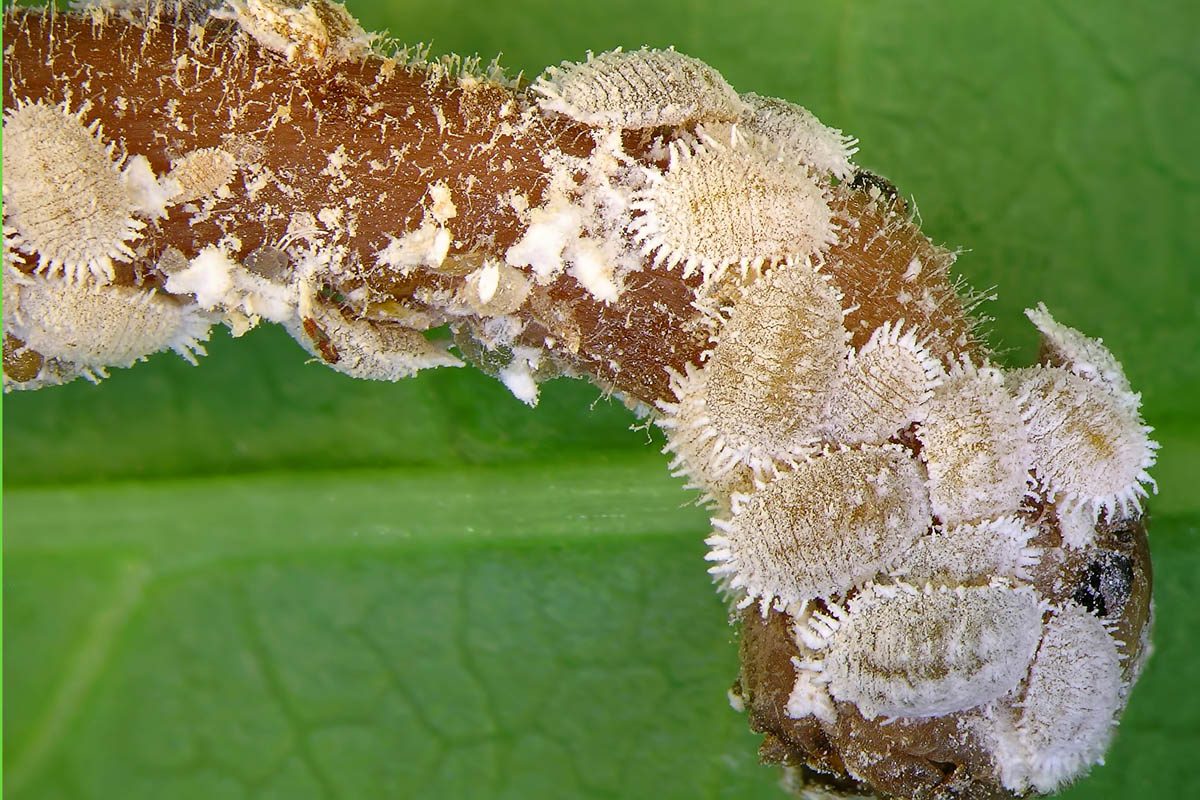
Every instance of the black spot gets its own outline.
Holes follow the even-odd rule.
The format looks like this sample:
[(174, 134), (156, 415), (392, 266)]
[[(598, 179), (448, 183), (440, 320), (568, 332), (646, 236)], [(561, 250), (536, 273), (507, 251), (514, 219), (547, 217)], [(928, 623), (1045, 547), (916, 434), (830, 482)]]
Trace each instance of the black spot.
[(1110, 551), (1100, 551), (1080, 573), (1077, 588), (1071, 598), (1097, 616), (1103, 618), (1115, 617), (1120, 615), (1130, 595), (1134, 575), (1132, 559), (1124, 554)]
[(902, 209), (907, 209), (907, 204), (897, 188), (891, 181), (877, 174), (864, 170), (859, 170), (854, 176), (850, 185), (855, 188), (868, 191), (873, 188), (878, 190), (881, 196), (886, 197), (888, 202), (898, 204)]

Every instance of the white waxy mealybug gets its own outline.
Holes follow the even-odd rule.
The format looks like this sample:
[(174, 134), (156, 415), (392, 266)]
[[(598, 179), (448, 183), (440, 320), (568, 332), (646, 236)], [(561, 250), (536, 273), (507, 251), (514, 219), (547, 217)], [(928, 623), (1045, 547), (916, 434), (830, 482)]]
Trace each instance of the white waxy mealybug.
[(136, 188), (120, 173), (121, 162), (114, 157), (115, 143), (104, 143), (98, 121), (85, 126), (79, 114), (69, 112), (65, 104), (51, 105), (40, 101), (21, 103), (5, 112), (3, 134), (4, 237), (21, 251), (38, 256), (38, 272), (61, 273), (76, 281), (89, 274), (101, 280), (112, 281), (114, 272), (113, 260), (125, 261), (134, 255), (129, 243), (138, 238), (144, 223), (134, 218), (141, 204)]
[(1042, 334), (1044, 346), (1050, 357), (1052, 365), (1062, 367), (1084, 378), (1103, 385), (1113, 392), (1127, 404), (1136, 407), (1140, 402), (1140, 396), (1133, 392), (1122, 366), (1101, 340), (1089, 337), (1077, 330), (1057, 322), (1050, 314), (1044, 303), (1040, 303), (1035, 309), (1026, 309), (1026, 315)]
[(857, 140), (825, 125), (808, 109), (781, 99), (761, 96), (753, 92), (741, 95), (748, 108), (739, 122), (739, 129), (744, 133), (759, 137), (780, 151), (840, 180), (848, 180), (856, 171), (851, 159), (857, 151)]
[(710, 141), (690, 146), (678, 141), (671, 144), (668, 171), (647, 170), (648, 187), (637, 192), (631, 208), (640, 213), (631, 223), (633, 238), (658, 266), (681, 267), (686, 277), (699, 270), (709, 279), (719, 278), (728, 267), (737, 265), (744, 275), (750, 268), (787, 259), (802, 259), (817, 254), (837, 239), (832, 213), (823, 189), (803, 165), (774, 159), (751, 145), (726, 146)]
[(745, 107), (738, 95), (715, 69), (699, 60), (671, 50), (641, 49), (630, 53), (617, 49), (594, 56), (590, 52), (586, 61), (580, 63), (564, 62), (561, 66), (548, 68), (531, 87), (542, 111), (560, 113), (585, 124), (607, 128), (630, 129), (684, 125), (694, 122), (737, 120)]
[(892, 446), (857, 450), (835, 450), (798, 464), (750, 494), (734, 494), (730, 519), (713, 521), (719, 531), (706, 540), (712, 549), (706, 558), (718, 563), (709, 571), (718, 576), (729, 576), (728, 587), (746, 594), (742, 606), (759, 601), (763, 609), (837, 595), (870, 578), (928, 530), (930, 510), (919, 468), (907, 451)]
[(1041, 793), (1052, 793), (1082, 774), (1092, 765), (1101, 762), (1110, 740), (1122, 702), (1121, 654), (1102, 621), (1077, 604), (1069, 603), (1050, 618), (1029, 674), (1026, 691), (1012, 712), (1002, 705), (992, 710), (996, 761), (1003, 786), (1015, 792), (1025, 792), (1031, 787)]
[[(5, 305), (14, 305), (11, 332), (44, 357), (71, 363), (81, 370), (103, 374), (106, 367), (128, 367), (156, 352), (171, 349), (193, 364), (205, 351), (201, 343), (207, 339), (212, 320), (196, 307), (162, 292), (108, 284), (98, 284), (91, 280), (71, 281), (53, 276), (24, 275), (5, 285)], [(10, 293), (10, 285), (15, 285), (16, 291)]]
[(1034, 589), (1000, 582), (985, 586), (919, 589), (905, 584), (872, 586), (851, 599), (846, 610), (835, 609), (822, 661), (813, 664), (834, 699), (854, 703), (865, 718), (939, 716), (987, 704), (1016, 688), (1026, 673), (1041, 638), (1043, 605)]
[(1030, 579), (1029, 569), (1037, 564), (1040, 551), (1027, 543), (1037, 533), (1014, 516), (973, 523), (966, 523), (947, 528), (936, 528), (928, 535), (921, 538), (897, 560), (892, 575), (911, 583), (953, 586), (975, 582), (988, 582), (994, 575), (1022, 580)]
[(862, 443), (882, 443), (911, 423), (923, 421), (934, 389), (941, 380), (943, 372), (939, 364), (917, 340), (914, 331), (903, 332), (903, 320), (896, 324), (886, 323), (875, 331), (867, 343), (857, 351), (849, 351), (846, 378), (830, 402), (830, 420), (826, 423), (828, 434), (832, 439), (849, 444)]
[(1050, 495), (1070, 512), (1085, 508), (1094, 516), (1100, 513), (1129, 515), (1140, 509), (1140, 498), (1146, 496), (1145, 483), (1154, 484), (1147, 471), (1155, 462), (1157, 444), (1149, 440), (1150, 429), (1142, 423), (1137, 411), (1104, 386), (1057, 367), (1035, 367), (1014, 372), (1011, 379), (1016, 384), (1027, 433), (1034, 450), (1034, 468), (1039, 480)]
[(666, 416), (659, 424), (668, 432), (668, 449), (677, 455), (676, 467), (705, 485), (713, 485), (740, 463), (765, 474), (773, 471), (776, 462), (789, 460), (814, 449), (819, 437), (816, 425), (843, 373), (847, 338), (839, 293), (826, 278), (805, 262), (780, 264), (745, 288), (716, 335), (716, 343), (702, 368), (689, 366), (686, 375), (671, 378), (677, 403), (659, 403)]
[(237, 162), (233, 155), (221, 148), (209, 147), (191, 151), (172, 162), (171, 169), (167, 177), (176, 183), (177, 194), (171, 199), (175, 203), (183, 203), (211, 198), (226, 188), (237, 172)]
[(325, 0), (227, 0), (226, 7), (212, 12), (213, 17), (234, 20), (240, 28), (266, 50), (278, 53), (291, 61), (318, 65), (361, 58), (370, 52), (371, 38), (342, 4)]
[(991, 367), (976, 368), (967, 360), (953, 368), (944, 382), (935, 390), (925, 422), (917, 429), (922, 459), (927, 463), (933, 511), (946, 525), (1005, 515), (1016, 511), (1028, 490), (1032, 455), (1017, 402), (1006, 390), (1001, 372)]

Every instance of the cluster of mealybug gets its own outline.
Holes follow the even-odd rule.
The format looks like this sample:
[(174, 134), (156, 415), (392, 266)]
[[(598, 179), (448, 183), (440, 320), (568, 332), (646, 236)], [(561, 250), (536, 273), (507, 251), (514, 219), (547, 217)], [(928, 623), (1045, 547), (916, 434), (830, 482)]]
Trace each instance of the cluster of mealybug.
[[(1080, 775), (1103, 754), (1133, 671), (1120, 663), (1141, 645), (1115, 639), (1112, 626), (1072, 599), (1051, 600), (1033, 574), (1065, 552), (1090, 548), (1098, 528), (1138, 517), (1155, 449), (1119, 364), (1100, 343), (1055, 322), (1043, 306), (1029, 314), (1047, 339), (1047, 363), (1010, 373), (981, 359), (978, 349), (932, 351), (902, 317), (884, 321), (860, 348), (850, 347), (842, 295), (822, 270), (823, 254), (838, 236), (828, 199), (830, 179), (848, 179), (853, 142), (789, 103), (748, 95), (734, 121), (728, 87), (714, 76), (688, 83), (695, 64), (674, 54), (616, 52), (547, 73), (538, 83), (544, 109), (599, 126), (632, 128), (693, 123), (700, 133), (667, 144), (665, 168), (648, 167), (645, 187), (636, 191), (630, 232), (657, 266), (704, 274), (698, 304), (717, 296), (723, 304), (708, 314), (711, 347), (671, 379), (675, 399), (658, 403), (674, 467), (702, 489), (716, 510), (709, 557), (720, 585), (738, 604), (793, 620), (796, 677), (786, 712), (797, 720), (812, 716), (833, 732), (844, 714), (880, 720), (956, 717), (988, 751), (994, 781), (1009, 792), (1052, 791)], [(664, 100), (678, 90), (679, 106)]]
[[(5, 389), (35, 389), (84, 377), (98, 382), (111, 367), (126, 367), (169, 348), (194, 364), (214, 322), (224, 322), (237, 337), (263, 319), (284, 325), (318, 360), (355, 377), (396, 380), (425, 367), (462, 363), (406, 326), (354, 319), (319, 297), (310, 244), (303, 239), (262, 248), (241, 263), (229, 253), (241, 244), (234, 235), (202, 247), (192, 259), (172, 247), (153, 256), (143, 243), (172, 212), (182, 212), (194, 222), (208, 220), (214, 204), (231, 198), (239, 187), (251, 195), (261, 187), (260, 175), (247, 175), (245, 185), (231, 189), (243, 167), (263, 172), (259, 164), (246, 164), (224, 147), (203, 147), (176, 154), (164, 174), (156, 175), (145, 155), (134, 155), (106, 136), (87, 101), (73, 111), (71, 104), (19, 99), (4, 114), (4, 277)], [(368, 55), (371, 39), (340, 4), (326, 1), (236, 0), (225, 5), (187, 1), (161, 4), (104, 0), (88, 5), (98, 21), (114, 14), (152, 26), (169, 19), (184, 27), (213, 20), (232, 20), (243, 47), (249, 41), (302, 67), (319, 67)], [(269, 273), (257, 267), (272, 260), (262, 254), (278, 255), (284, 266)], [(329, 263), (337, 250), (325, 250), (319, 257)], [(511, 294), (507, 281), (500, 302)]]
[[(19, 351), (28, 355), (29, 367), (20, 382), (5, 375), (5, 389), (60, 384), (81, 376), (96, 381), (112, 366), (127, 367), (159, 350), (172, 349), (191, 362), (201, 354), (212, 320), (193, 303), (160, 291), (113, 284), (116, 263), (134, 259), (134, 247), (148, 221), (162, 215), (172, 185), (157, 183), (144, 157), (116, 157), (116, 143), (106, 142), (98, 122), (84, 123), (87, 105), (73, 113), (65, 103), (23, 102), (6, 111), (4, 118), (4, 334), (21, 343)], [(36, 262), (36, 274), (25, 274), (15, 266), (28, 260)]]
[[(802, 261), (824, 250), (836, 237), (827, 195), (831, 178), (847, 175), (853, 142), (821, 124), (799, 106), (751, 95), (739, 96), (712, 67), (671, 50), (617, 50), (546, 70), (531, 87), (541, 113), (566, 117), (593, 127), (596, 146), (587, 160), (546, 157), (556, 180), (523, 239), (507, 254), (510, 265), (531, 267), (544, 281), (570, 264), (577, 279), (597, 298), (610, 302), (620, 297), (622, 272), (642, 269), (647, 259), (656, 267), (681, 268), (685, 277), (700, 272), (710, 287), (720, 283), (731, 266), (744, 279), (763, 265), (786, 259)], [(611, 266), (587, 265), (587, 258), (572, 257), (572, 235), (580, 240), (599, 239), (592, 245)], [(629, 149), (623, 133), (643, 132), (649, 142)], [(604, 293), (594, 288), (596, 272), (605, 274)], [(673, 135), (652, 135), (663, 128), (675, 129)]]
[[(336, 188), (337, 203), (289, 212), (284, 234), (243, 255), (235, 204), (223, 209), (219, 235), (188, 256), (173, 248), (151, 252), (146, 240), (171, 213), (206, 222), (235, 195), (250, 204), (269, 183), (289, 198), (302, 192), (261, 161), (261, 146), (242, 137), (172, 155), (169, 169), (157, 176), (144, 155), (121, 153), (82, 107), (19, 99), (4, 117), (4, 288), (5, 386), (31, 388), (104, 373), (168, 348), (193, 361), (214, 321), (239, 334), (263, 320), (281, 324), (319, 361), (356, 378), (396, 380), (428, 367), (461, 365), (447, 344), (421, 332), (449, 323), (459, 350), (532, 404), (543, 376), (599, 368), (574, 358), (586, 337), (570, 303), (589, 303), (593, 329), (620, 305), (633, 275), (676, 274), (700, 344), (691, 356), (663, 360), (671, 396), (636, 396), (665, 431), (673, 470), (687, 477), (713, 509), (710, 570), (744, 622), (743, 670), (734, 694), (803, 792), (981, 797), (1055, 791), (1099, 761), (1148, 649), (1149, 583), (1140, 518), (1156, 450), (1123, 369), (1102, 343), (1055, 321), (1043, 305), (1027, 313), (1044, 338), (1042, 364), (1012, 371), (992, 364), (961, 322), (964, 304), (939, 273), (950, 259), (912, 255), (893, 275), (880, 268), (895, 235), (918, 237), (898, 198), (852, 164), (856, 142), (793, 103), (734, 91), (714, 68), (677, 52), (611, 51), (547, 70), (525, 93), (509, 93), (496, 119), (508, 141), (560, 123), (589, 144), (545, 151), (536, 193), (506, 192), (490, 212), (519, 222), (507, 240), (492, 230), (471, 250), (452, 228), (474, 212), (470, 187), (431, 179), (403, 225), (368, 250), (355, 247), (355, 163), (342, 144), (327, 153), (319, 182)], [(370, 52), (371, 40), (341, 6), (328, 0), (232, 0), (220, 10), (181, 0), (176, 17), (190, 24), (224, 19), (239, 48), (256, 47), (310, 79)], [(362, 158), (370, 172), (387, 172), (409, 156), (397, 149), (390, 163)], [(609, 377), (623, 369), (620, 347), (603, 351)], [(114, 0), (101, 13), (151, 14)], [(456, 89), (466, 94), (483, 79), (459, 74)], [(362, 277), (369, 274), (399, 288), (394, 297)], [(845, 244), (864, 230), (861, 250), (851, 258)], [(504, 149), (495, 136), (478, 149)], [(439, 130), (451, 124), (437, 107)]]
[[(808, 406), (797, 404), (793, 417), (807, 422), (811, 439), (825, 441), (803, 453), (780, 451), (769, 466), (748, 455), (737, 464), (754, 488), (727, 493), (728, 480), (711, 481), (710, 454), (760, 420), (765, 431), (781, 412), (744, 404), (731, 422), (695, 402), (663, 404), (671, 416), (664, 423), (680, 467), (711, 492), (719, 512), (710, 555), (722, 585), (744, 604), (795, 617), (811, 612), (795, 633), (797, 680), (787, 711), (796, 718), (811, 715), (836, 728), (838, 714), (858, 714), (865, 718), (924, 718), (961, 714), (990, 753), (999, 782), (1009, 791), (1054, 791), (1102, 757), (1135, 669), (1122, 673), (1121, 661), (1143, 645), (1114, 638), (1112, 627), (1071, 598), (1052, 603), (1027, 582), (1042, 563), (1043, 549), (1088, 551), (1100, 526), (1138, 517), (1155, 448), (1137, 414), (1138, 401), (1097, 341), (1086, 340), (1088, 352), (1102, 355), (1110, 376), (1100, 378), (1093, 362), (1049, 364), (1009, 373), (963, 361), (934, 377), (914, 357), (905, 381), (895, 381), (891, 370), (849, 372), (861, 387), (853, 396), (875, 399), (888, 425), (864, 424), (857, 444), (838, 444), (848, 426), (821, 424), (845, 416), (845, 406), (833, 401), (823, 415), (807, 416)], [(715, 396), (757, 386), (756, 370), (707, 376), (711, 363), (692, 372), (690, 383)], [(764, 324), (746, 352), (773, 353), (781, 329)], [(715, 376), (738, 381), (736, 388), (710, 386)], [(827, 382), (846, 381), (831, 369)], [(1050, 547), (1030, 546), (1036, 535)], [(719, 333), (709, 359), (720, 350)]]

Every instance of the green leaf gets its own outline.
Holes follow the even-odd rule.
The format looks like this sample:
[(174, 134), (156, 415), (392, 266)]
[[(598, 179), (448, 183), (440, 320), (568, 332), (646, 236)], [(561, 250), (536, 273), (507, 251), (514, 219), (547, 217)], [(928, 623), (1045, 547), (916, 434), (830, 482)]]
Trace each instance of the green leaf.
[[(482, 375), (451, 369), (390, 386), (359, 383), (309, 364), (284, 334), (264, 329), (237, 341), (218, 339), (198, 369), (164, 355), (95, 387), (83, 384), (4, 398), (5, 787), (12, 798), (776, 797), (775, 772), (755, 765), (755, 739), (723, 697), (736, 669), (736, 645), (702, 562), (706, 522), (625, 410), (582, 383), (556, 382), (531, 411)], [(1123, 3), (719, 2), (461, 2), (358, 4), (365, 25), (446, 51), (496, 53), (527, 74), (590, 49), (672, 44), (717, 66), (737, 88), (794, 99), (863, 141), (859, 160), (917, 198), (930, 236), (966, 248), (960, 268), (974, 286), (998, 286), (999, 300), (986, 308), (1012, 363), (1029, 362), (1037, 343), (1020, 310), (1043, 299), (1061, 320), (1104, 339), (1124, 361), (1163, 446), (1152, 534), (1157, 583), (1157, 651), (1136, 691), (1108, 764), (1069, 794), (1077, 799), (1193, 795), (1200, 722), (1197, 592), (1200, 588), (1200, 501), (1193, 489), (1200, 466), (1200, 230), (1198, 13), (1189, 1), (1144, 8)]]

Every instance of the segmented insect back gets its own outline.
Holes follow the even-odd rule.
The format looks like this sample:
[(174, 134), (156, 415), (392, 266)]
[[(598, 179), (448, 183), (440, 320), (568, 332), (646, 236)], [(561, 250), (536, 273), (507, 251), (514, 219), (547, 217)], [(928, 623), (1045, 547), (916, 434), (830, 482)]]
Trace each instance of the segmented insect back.
[(547, 69), (531, 86), (543, 111), (563, 114), (585, 124), (611, 128), (629, 129), (684, 125), (695, 121), (735, 121), (741, 114), (745, 105), (717, 70), (699, 60), (671, 50), (643, 49), (627, 53), (619, 48), (594, 57), (590, 52), (585, 62), (569, 62)]
[(79, 113), (69, 112), (64, 104), (52, 105), (39, 101), (19, 104), (5, 113), (3, 134), (4, 234), (20, 252), (38, 255), (37, 270), (49, 273), (62, 273), (75, 281), (88, 274), (100, 280), (112, 281), (114, 260), (123, 261), (133, 256), (130, 243), (139, 237), (144, 224), (134, 217), (138, 202), (134, 190), (122, 177), (114, 143), (104, 141), (98, 121), (85, 125)]

